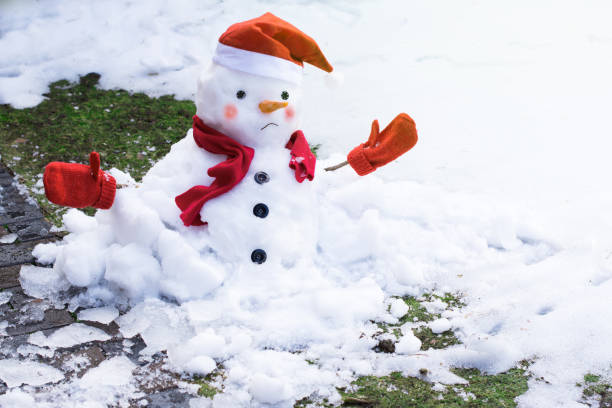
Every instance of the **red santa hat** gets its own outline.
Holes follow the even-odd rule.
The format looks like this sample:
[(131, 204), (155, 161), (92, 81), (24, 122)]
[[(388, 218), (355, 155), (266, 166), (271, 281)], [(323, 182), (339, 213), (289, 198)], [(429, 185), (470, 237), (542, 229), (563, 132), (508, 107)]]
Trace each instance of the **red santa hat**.
[(213, 60), (216, 63), (231, 69), (258, 75), (280, 79), (295, 83), (299, 83), (302, 77), (303, 61), (330, 73), (333, 69), (314, 40), (292, 25), (270, 13), (267, 13), (254, 19), (234, 24), (221, 35)]

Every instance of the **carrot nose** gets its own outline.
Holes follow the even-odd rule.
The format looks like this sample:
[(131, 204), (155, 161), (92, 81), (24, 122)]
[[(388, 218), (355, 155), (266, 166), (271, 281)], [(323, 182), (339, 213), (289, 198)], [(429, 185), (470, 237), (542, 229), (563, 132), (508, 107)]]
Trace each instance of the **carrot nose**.
[(259, 109), (260, 109), (262, 113), (271, 113), (279, 109), (284, 108), (288, 106), (288, 102), (282, 102), (272, 101), (264, 100), (266, 101), (262, 101), (259, 105)]

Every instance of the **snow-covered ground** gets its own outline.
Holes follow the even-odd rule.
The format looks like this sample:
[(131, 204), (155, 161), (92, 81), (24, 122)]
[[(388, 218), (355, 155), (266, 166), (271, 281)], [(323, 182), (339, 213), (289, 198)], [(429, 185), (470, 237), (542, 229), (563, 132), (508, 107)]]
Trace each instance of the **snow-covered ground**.
[[(263, 314), (243, 315), (240, 307), (228, 315), (234, 320), (219, 322), (215, 305), (200, 300), (177, 306), (151, 299), (118, 320), (124, 335), (141, 333), (151, 352), (166, 348), (177, 366), (197, 372), (214, 367), (213, 359), (229, 361), (226, 393), (218, 398), (271, 403), (303, 396), (317, 389), (321, 395), (353, 375), (399, 370), (412, 375), (422, 366), (431, 368), (436, 381), (456, 381), (443, 367), (454, 365), (475, 366), (493, 373), (504, 370), (523, 358), (535, 358), (528, 392), (518, 399), (523, 407), (579, 406), (580, 389), (574, 386), (587, 373), (610, 375), (612, 326), (612, 191), (609, 184), (612, 127), (608, 112), (612, 103), (612, 6), (606, 1), (375, 1), (177, 1), (81, 1), (33, 2), (14, 0), (0, 4), (0, 102), (24, 108), (40, 102), (49, 82), (95, 71), (102, 74), (102, 86), (193, 98), (197, 74), (209, 63), (217, 38), (230, 24), (271, 11), (313, 36), (344, 80), (340, 88), (326, 87), (325, 75), (306, 66), (303, 130), (312, 143), (322, 143), (321, 156), (331, 164), (368, 136), (371, 119), (378, 118), (383, 126), (402, 110), (412, 115), (418, 126), (420, 143), (398, 162), (360, 180), (346, 168), (324, 178), (326, 208), (321, 211), (322, 239), (331, 253), (346, 255), (337, 261), (335, 283), (354, 279), (354, 285), (269, 306), (250, 293), (251, 311), (259, 308)], [(380, 297), (431, 290), (463, 291), (468, 307), (446, 317), (465, 345), (422, 356), (383, 356), (368, 351), (372, 344), (351, 339), (351, 333), (370, 330), (368, 318), (392, 318), (376, 308)], [(96, 369), (102, 372), (119, 365), (122, 379), (102, 386), (129, 393), (129, 363), (118, 359)], [(21, 384), (24, 372), (37, 368), (6, 360), (0, 370), (16, 370), (8, 385)], [(282, 351), (283, 346), (294, 345), (304, 339), (305, 357), (319, 362), (319, 366), (307, 365), (302, 357)], [(39, 376), (53, 382), (58, 373), (39, 367)], [(80, 380), (79, 389), (95, 383), (93, 374)], [(301, 325), (279, 324), (301, 315)], [(55, 344), (55, 338), (34, 338), (40, 344)], [(257, 321), (245, 331), (237, 325)], [(314, 325), (327, 317), (327, 328)]]

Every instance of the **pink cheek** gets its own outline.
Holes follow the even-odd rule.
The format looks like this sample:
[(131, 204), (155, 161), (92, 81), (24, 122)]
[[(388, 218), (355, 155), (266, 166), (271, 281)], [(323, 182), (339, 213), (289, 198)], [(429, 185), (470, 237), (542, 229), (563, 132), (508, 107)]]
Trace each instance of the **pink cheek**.
[(230, 120), (236, 117), (238, 113), (238, 111), (235, 105), (231, 104), (229, 104), (224, 107), (224, 114), (225, 118)]
[(291, 120), (294, 116), (295, 115), (295, 111), (294, 111), (293, 107), (289, 106), (285, 109), (285, 117), (287, 121)]

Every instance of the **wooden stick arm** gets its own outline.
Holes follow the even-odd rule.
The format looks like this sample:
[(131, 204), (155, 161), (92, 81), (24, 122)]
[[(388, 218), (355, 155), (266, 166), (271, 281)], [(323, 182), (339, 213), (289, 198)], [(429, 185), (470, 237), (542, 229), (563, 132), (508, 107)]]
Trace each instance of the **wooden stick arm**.
[(334, 171), (349, 164), (348, 160), (343, 162), (336, 165), (325, 168), (323, 169), (326, 171)]

